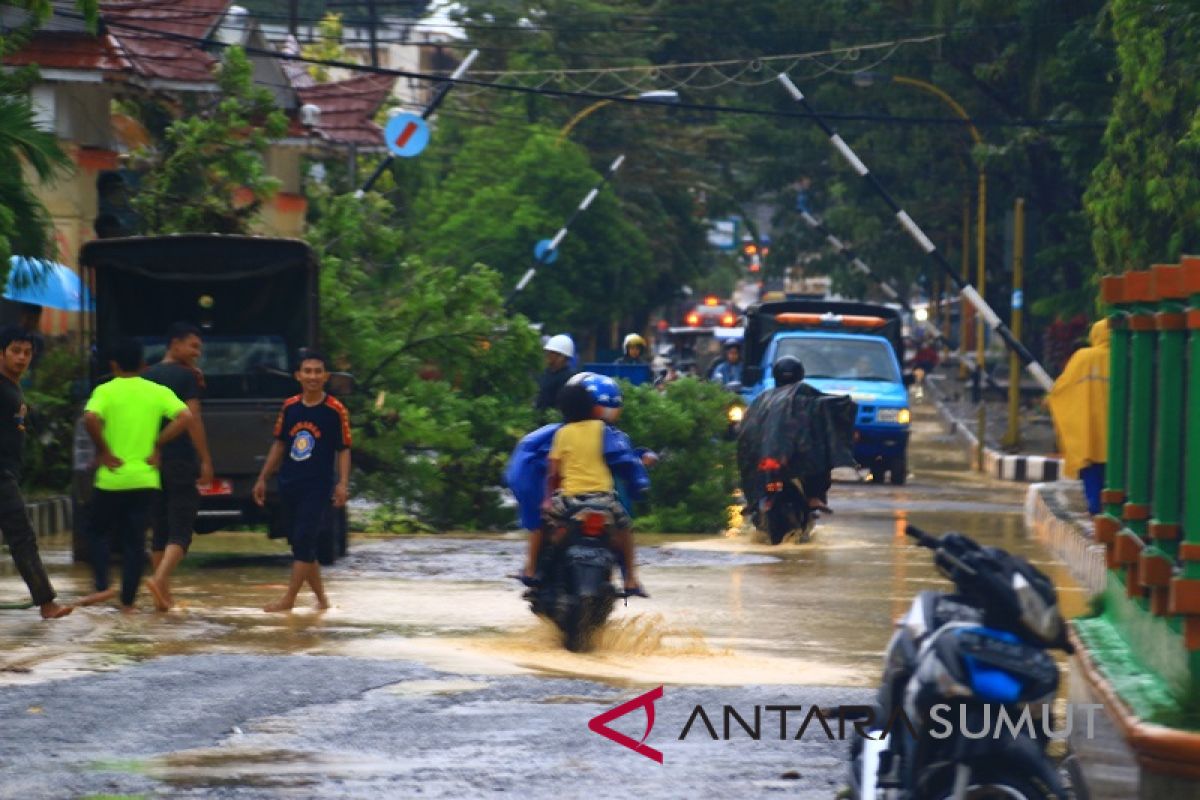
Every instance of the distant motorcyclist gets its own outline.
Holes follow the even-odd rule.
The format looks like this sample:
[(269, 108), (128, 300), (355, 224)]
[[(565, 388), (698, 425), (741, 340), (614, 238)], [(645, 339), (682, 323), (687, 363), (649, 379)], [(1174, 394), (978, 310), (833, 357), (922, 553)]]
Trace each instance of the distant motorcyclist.
[(545, 356), (546, 369), (539, 378), (539, 388), (535, 403), (535, 410), (545, 411), (557, 408), (559, 391), (575, 373), (570, 364), (575, 355), (575, 347), (571, 338), (563, 333), (549, 338), (543, 348)]
[(799, 480), (810, 508), (828, 512), (827, 495), (832, 483), (831, 473), (834, 466), (853, 464), (852, 441), (855, 406), (849, 398), (826, 395), (802, 382), (805, 374), (803, 363), (794, 356), (784, 355), (774, 362), (771, 373), (776, 387), (763, 392), (747, 410), (739, 436), (738, 457), (744, 491), (748, 501), (752, 500), (754, 472), (763, 455), (770, 455)]
[(711, 374), (711, 381), (724, 385), (741, 382), (743, 364), (740, 357), (741, 340), (730, 338), (723, 341), (724, 360), (718, 364)]
[(623, 355), (617, 359), (615, 363), (621, 365), (642, 365), (647, 363), (645, 358), (646, 342), (644, 338), (640, 335), (635, 333), (630, 333), (623, 339)]

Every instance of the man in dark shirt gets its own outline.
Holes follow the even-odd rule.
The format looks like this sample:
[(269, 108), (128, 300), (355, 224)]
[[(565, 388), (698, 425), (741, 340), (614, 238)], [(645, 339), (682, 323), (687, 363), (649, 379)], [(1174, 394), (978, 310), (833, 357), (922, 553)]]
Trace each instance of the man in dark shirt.
[(43, 618), (52, 619), (64, 617), (74, 609), (70, 606), (63, 606), (53, 602), (56, 595), (40, 559), (34, 530), (29, 519), (19, 483), (23, 462), (23, 448), (26, 431), (27, 408), (19, 382), (32, 361), (35, 341), (32, 334), (18, 327), (9, 327), (0, 332), (0, 533), (8, 545), (15, 564)]
[(563, 333), (549, 338), (544, 347), (546, 369), (539, 378), (539, 389), (534, 408), (539, 411), (549, 411), (558, 408), (558, 394), (574, 373), (569, 364), (575, 353), (574, 344), (570, 337)]
[(173, 604), (169, 580), (190, 547), (200, 497), (198, 485), (206, 486), (212, 483), (213, 469), (200, 409), (200, 398), (204, 378), (197, 365), (203, 349), (200, 329), (188, 322), (177, 322), (168, 329), (166, 357), (143, 373), (144, 378), (169, 388), (187, 405), (192, 415), (187, 436), (178, 437), (163, 448), (160, 467), (162, 488), (155, 496), (151, 504), (152, 542), (151, 550), (154, 575), (145, 582), (159, 611), (168, 611)]
[(329, 608), (317, 561), (317, 537), (322, 521), (330, 511), (331, 499), (333, 508), (342, 508), (348, 499), (351, 435), (348, 412), (340, 402), (324, 391), (329, 375), (324, 356), (309, 349), (303, 354), (295, 377), (302, 387), (302, 393), (285, 401), (276, 420), (273, 442), (253, 491), (254, 501), (261, 506), (265, 505), (267, 480), (278, 470), (279, 498), (293, 552), (293, 569), (287, 590), (280, 599), (263, 607), (268, 612), (291, 610), (305, 581), (311, 587), (320, 609)]

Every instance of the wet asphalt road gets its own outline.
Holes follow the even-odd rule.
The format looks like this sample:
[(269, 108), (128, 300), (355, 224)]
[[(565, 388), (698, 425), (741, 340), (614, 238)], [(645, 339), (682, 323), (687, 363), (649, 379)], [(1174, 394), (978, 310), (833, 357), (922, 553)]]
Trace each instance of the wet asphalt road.
[[(1020, 521), (1021, 487), (980, 480), (966, 472), (962, 452), (924, 408), (917, 415), (910, 484), (901, 487), (838, 482), (832, 495), (836, 515), (823, 521), (814, 543), (770, 548), (741, 537), (658, 537), (641, 541), (642, 573), (653, 598), (617, 611), (592, 654), (566, 654), (548, 627), (533, 620), (504, 574), (517, 568), (524, 543), (519, 537), (465, 536), (356, 541), (353, 556), (326, 573), (334, 609), (269, 616), (256, 609), (279, 592), (288, 566), (281, 547), (248, 533), (201, 538), (175, 585), (181, 608), (166, 615), (147, 613), (127, 618), (110, 609), (83, 609), (61, 622), (42, 623), (33, 612), (0, 611), (0, 798), (155, 797), (471, 797), (486, 794), (565, 798), (607, 795), (659, 798), (728, 795), (833, 798), (843, 784), (845, 741), (830, 740), (814, 720), (800, 741), (793, 739), (809, 708), (868, 702), (893, 619), (919, 589), (942, 586), (923, 553), (902, 540), (905, 520), (943, 531), (952, 526), (1027, 555), (1058, 580), (1067, 613), (1082, 611), (1082, 597), (1061, 570), (1024, 538)], [(658, 686), (664, 687), (646, 743), (664, 754), (661, 765), (588, 731), (588, 719)], [(60, 592), (67, 598), (86, 592), (87, 574), (69, 563), (68, 542), (52, 540), (44, 547)], [(762, 737), (755, 741), (732, 721), (729, 741), (722, 740), (725, 704), (752, 723), (755, 706), (794, 705), (781, 741), (778, 712), (762, 709)], [(0, 565), (0, 601), (20, 598), (22, 587), (7, 562)], [(611, 725), (638, 740), (646, 730), (646, 715), (638, 709)], [(696, 721), (682, 742), (679, 736), (698, 703), (711, 718), (718, 742)]]

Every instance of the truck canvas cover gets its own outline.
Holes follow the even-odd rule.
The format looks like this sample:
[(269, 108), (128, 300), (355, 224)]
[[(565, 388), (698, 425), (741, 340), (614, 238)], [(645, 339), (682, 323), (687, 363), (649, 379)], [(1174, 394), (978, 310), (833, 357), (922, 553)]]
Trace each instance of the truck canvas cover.
[[(781, 330), (812, 330), (835, 331), (839, 333), (859, 333), (883, 337), (891, 343), (898, 360), (903, 363), (902, 319), (898, 310), (883, 305), (846, 301), (793, 299), (760, 303), (750, 308), (747, 313), (743, 349), (743, 362), (748, 365), (760, 366), (770, 340)], [(810, 326), (802, 326), (777, 322), (776, 315), (782, 313), (802, 313), (881, 317), (886, 323), (880, 328), (866, 328), (842, 326), (833, 323)]]
[(122, 336), (162, 337), (172, 322), (189, 320), (214, 336), (255, 336), (269, 333), (284, 337), (290, 351), (316, 340), (317, 263), (310, 246), (299, 240), (208, 234), (156, 237), (134, 237), (91, 241), (81, 248), (80, 264), (91, 276), (96, 298), (96, 311), (91, 330), (100, 349)]

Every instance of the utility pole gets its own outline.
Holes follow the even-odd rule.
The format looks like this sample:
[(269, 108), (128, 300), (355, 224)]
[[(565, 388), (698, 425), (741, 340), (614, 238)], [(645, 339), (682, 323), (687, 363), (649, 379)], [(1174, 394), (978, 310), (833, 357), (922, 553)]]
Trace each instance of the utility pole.
[(376, 4), (375, 0), (367, 0), (366, 5), (367, 6), (369, 43), (371, 64), (374, 68), (379, 66), (378, 46), (377, 37), (377, 28), (378, 22)]
[[(960, 278), (933, 243), (910, 216), (887, 191), (866, 165), (807, 99), (786, 73), (780, 73), (778, 79), (813, 122), (817, 124), (829, 138), (832, 145), (877, 195), (883, 200), (893, 213), (897, 222), (930, 258), (956, 285), (961, 293), (971, 304), (987, 326), (998, 335), (1011, 350), (1015, 352), (1030, 373), (1047, 392), (1052, 388), (1053, 380), (1028, 350), (1012, 333), (986, 301), (976, 287)], [(986, 186), (981, 173), (979, 184), (979, 194), (981, 199), (986, 195)], [(986, 207), (981, 202), (980, 217), (980, 229), (984, 224)], [(985, 238), (981, 229), (978, 239), (979, 248), (982, 254)], [(981, 273), (983, 265), (981, 256), (979, 267)]]
[[(472, 49), (449, 77), (449, 79), (442, 82), (420, 115), (424, 119), (429, 119), (455, 85), (455, 81), (464, 75), (479, 54), (479, 49)], [(355, 197), (361, 199), (371, 188), (393, 160), (393, 156), (389, 154), (380, 162), (363, 187), (355, 191)]]
[(591, 188), (552, 239), (548, 241), (547, 249), (535, 258), (535, 264), (528, 269), (504, 301), (504, 306), (508, 308), (517, 296), (535, 276), (538, 266), (549, 263), (554, 260), (558, 248), (569, 232), (571, 224), (586, 211), (602, 189), (610, 182), (625, 161), (625, 155), (621, 154), (615, 158), (596, 185)]
[[(1023, 266), (1025, 242), (1025, 202), (1023, 198), (1016, 198), (1014, 206), (1013, 254), (1013, 282), (1011, 306), (1011, 329), (1015, 338), (1021, 338), (1023, 323)], [(1020, 445), (1019, 415), (1021, 366), (1017, 356), (1014, 352), (1010, 357), (1008, 399), (1008, 428), (1003, 444), (1015, 448)]]
[(289, 0), (289, 32), (294, 37), (298, 37), (298, 8), (299, 0)]

